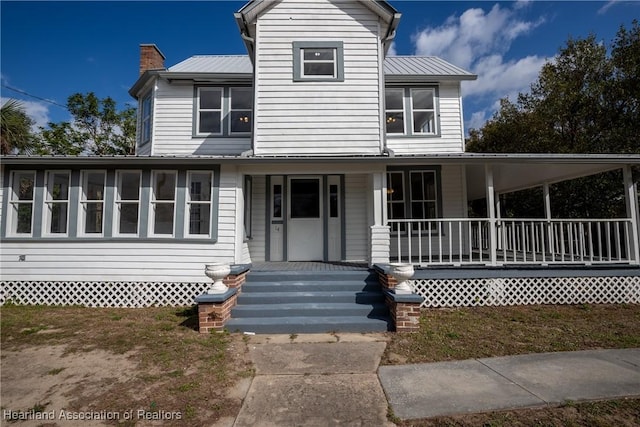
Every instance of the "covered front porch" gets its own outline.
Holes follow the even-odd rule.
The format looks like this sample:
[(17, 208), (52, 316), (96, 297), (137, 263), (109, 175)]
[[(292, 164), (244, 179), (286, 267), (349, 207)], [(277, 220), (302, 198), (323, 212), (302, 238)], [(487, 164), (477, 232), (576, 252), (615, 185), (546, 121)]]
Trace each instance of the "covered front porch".
[[(505, 155), (465, 154), (463, 160), (465, 175), (465, 194), (467, 202), (484, 198), (486, 205), (486, 217), (447, 217), (443, 215), (433, 218), (393, 218), (393, 178), (388, 176), (385, 191), (387, 195), (385, 215), (388, 232), (390, 262), (410, 263), (420, 267), (459, 266), (490, 266), (613, 265), (640, 265), (640, 256), (638, 230), (638, 194), (632, 178), (632, 167), (639, 165), (638, 156), (622, 155)], [(613, 218), (564, 218), (552, 217), (550, 185), (556, 183), (613, 170), (622, 170), (620, 187), (624, 189), (624, 216)], [(543, 218), (501, 217), (500, 195), (537, 186), (542, 187)], [(379, 236), (387, 230), (377, 229)]]

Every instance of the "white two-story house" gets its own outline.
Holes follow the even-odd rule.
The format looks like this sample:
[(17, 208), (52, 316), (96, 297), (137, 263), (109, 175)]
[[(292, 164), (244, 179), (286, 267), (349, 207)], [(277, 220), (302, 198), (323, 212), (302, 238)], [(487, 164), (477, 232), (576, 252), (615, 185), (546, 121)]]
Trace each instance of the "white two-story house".
[[(410, 262), (419, 267), (468, 266), (639, 264), (637, 199), (629, 168), (640, 163), (640, 155), (517, 155), (465, 153), (462, 106), (463, 82), (476, 79), (475, 75), (437, 57), (387, 56), (402, 14), (386, 1), (330, 0), (251, 1), (234, 15), (247, 52), (236, 56), (194, 56), (167, 68), (162, 52), (154, 45), (141, 45), (140, 76), (129, 92), (139, 103), (136, 157), (4, 157), (3, 172), (1, 281), (5, 283), (100, 284), (117, 283), (206, 283), (203, 265), (214, 260), (236, 264), (305, 261), (358, 263), (369, 266), (397, 261)], [(548, 184), (611, 169), (623, 169), (628, 216), (614, 219), (559, 219), (550, 217)], [(498, 194), (538, 185), (545, 188), (546, 219), (501, 219)], [(487, 218), (468, 218), (468, 201), (480, 198), (487, 199)]]

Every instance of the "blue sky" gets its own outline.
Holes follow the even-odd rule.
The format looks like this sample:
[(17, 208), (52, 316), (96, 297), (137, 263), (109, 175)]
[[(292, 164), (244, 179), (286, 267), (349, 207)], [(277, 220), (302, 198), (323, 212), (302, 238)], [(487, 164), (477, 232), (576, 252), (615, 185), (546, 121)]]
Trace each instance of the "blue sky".
[[(127, 92), (138, 76), (139, 43), (155, 43), (167, 57), (165, 66), (171, 66), (195, 54), (246, 54), (232, 14), (246, 2), (242, 1), (153, 2), (13, 1), (2, 0), (0, 4), (1, 34), (0, 66), (2, 99), (15, 98), (23, 100), (28, 113), (39, 125), (70, 119), (69, 114), (61, 106), (72, 93), (93, 91), (100, 97), (112, 96), (120, 107), (133, 101)], [(542, 64), (554, 56), (569, 36), (582, 37), (594, 32), (603, 42), (610, 43), (620, 25), (630, 28), (632, 19), (640, 17), (640, 1), (566, 1), (468, 2), (446, 1), (390, 1), (403, 14), (392, 51), (399, 55), (437, 55), (479, 75), (478, 81), (463, 84), (465, 128), (480, 127), (495, 110), (499, 99), (526, 90), (535, 79)], [(7, 87), (35, 96), (26, 96)]]

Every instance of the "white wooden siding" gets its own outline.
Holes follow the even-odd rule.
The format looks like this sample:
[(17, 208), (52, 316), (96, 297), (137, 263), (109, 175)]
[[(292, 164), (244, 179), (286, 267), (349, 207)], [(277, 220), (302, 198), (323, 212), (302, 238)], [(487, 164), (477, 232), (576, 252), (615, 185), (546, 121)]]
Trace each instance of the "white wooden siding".
[(438, 121), (440, 136), (423, 138), (418, 136), (407, 137), (387, 135), (387, 146), (399, 155), (412, 154), (443, 153), (456, 153), (464, 151), (464, 140), (462, 128), (461, 111), (461, 104), (460, 83), (442, 83), (439, 87), (439, 117)]
[[(56, 242), (37, 241), (28, 243), (22, 242), (3, 242), (2, 247), (0, 280), (5, 281), (128, 281), (189, 282), (206, 282), (210, 280), (204, 275), (204, 264), (215, 261), (233, 261), (233, 254), (224, 250), (225, 244), (196, 244), (157, 242), (112, 242), (106, 241), (82, 242), (78, 241)], [(25, 261), (18, 261), (20, 255), (26, 255)]]
[[(292, 0), (283, 0), (266, 11), (257, 22), (256, 91), (256, 113), (255, 153), (259, 155), (298, 154), (338, 155), (347, 154), (380, 154), (379, 85), (380, 54), (378, 35), (378, 17), (365, 7), (354, 2), (319, 2), (311, 7), (308, 3)], [(342, 41), (344, 46), (344, 82), (293, 82), (293, 41)]]
[(265, 176), (253, 176), (252, 181), (252, 226), (252, 235), (248, 243), (249, 250), (251, 258), (254, 262), (264, 262), (266, 258), (265, 252), (266, 244), (265, 214), (266, 206), (266, 180)]
[(345, 220), (346, 242), (346, 261), (362, 261), (367, 260), (368, 256), (369, 226), (368, 222), (367, 203), (368, 176), (363, 174), (355, 175), (349, 174), (345, 176)]
[(251, 137), (215, 137), (211, 138), (193, 137), (193, 114), (194, 88), (192, 84), (172, 84), (161, 79), (157, 85), (156, 97), (154, 107), (154, 130), (153, 155), (237, 155), (251, 148)]

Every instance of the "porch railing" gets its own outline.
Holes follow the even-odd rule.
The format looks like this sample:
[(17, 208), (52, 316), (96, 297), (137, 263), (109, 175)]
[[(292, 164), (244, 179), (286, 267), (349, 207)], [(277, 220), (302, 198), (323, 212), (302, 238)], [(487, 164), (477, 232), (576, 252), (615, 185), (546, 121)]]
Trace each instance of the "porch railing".
[[(491, 238), (490, 220), (485, 218), (459, 218), (455, 219), (412, 220), (389, 220), (391, 235), (391, 261), (411, 262), (417, 265), (453, 265), (476, 264), (481, 265), (500, 264), (607, 264), (636, 262), (633, 252), (632, 220), (628, 219), (495, 219), (495, 239)], [(493, 239), (496, 248), (490, 247)]]

